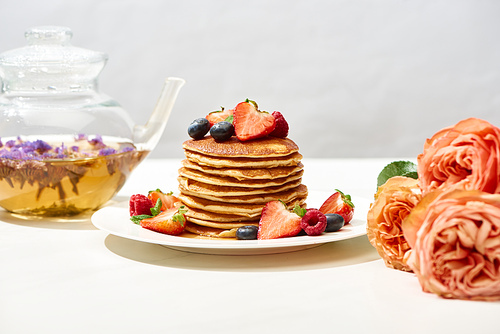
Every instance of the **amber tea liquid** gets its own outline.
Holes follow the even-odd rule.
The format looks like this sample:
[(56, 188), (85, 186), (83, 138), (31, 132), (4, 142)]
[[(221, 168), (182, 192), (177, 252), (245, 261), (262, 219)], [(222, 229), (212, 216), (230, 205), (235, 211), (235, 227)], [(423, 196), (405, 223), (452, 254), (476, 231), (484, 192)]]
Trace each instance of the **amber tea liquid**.
[[(11, 212), (26, 215), (57, 217), (73, 216), (94, 210), (109, 200), (121, 189), (132, 170), (150, 153), (146, 151), (137, 151), (130, 143), (104, 142), (111, 147), (116, 148), (117, 153), (103, 156), (85, 157), (66, 159), (38, 160), (17, 160), (0, 158), (0, 206)], [(76, 145), (88, 150), (87, 143), (73, 142), (65, 145)], [(131, 147), (127, 152), (122, 150), (126, 147)]]

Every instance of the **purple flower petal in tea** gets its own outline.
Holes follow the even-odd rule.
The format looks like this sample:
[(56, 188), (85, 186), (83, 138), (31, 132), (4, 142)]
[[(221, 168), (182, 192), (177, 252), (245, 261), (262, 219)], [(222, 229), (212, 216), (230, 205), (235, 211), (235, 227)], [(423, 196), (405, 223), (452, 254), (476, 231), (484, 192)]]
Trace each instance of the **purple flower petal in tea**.
[(0, 155), (1, 158), (7, 159), (20, 160), (24, 158), (24, 156), (22, 152), (17, 149), (9, 150), (11, 151), (3, 149)]
[(92, 145), (94, 145), (96, 149), (101, 149), (106, 147), (106, 146), (103, 142), (101, 135), (97, 135), (92, 139), (87, 141)]
[(76, 135), (75, 136), (75, 141), (87, 140), (87, 135), (80, 133)]
[(99, 151), (99, 156), (105, 156), (113, 154), (117, 153), (115, 152), (117, 151), (113, 148), (107, 147), (108, 148), (104, 148)]
[(63, 159), (67, 157), (68, 157), (68, 148), (63, 144), (65, 143), (61, 143), (61, 146), (55, 148), (54, 151), (56, 154), (56, 158), (59, 159)]
[[(40, 161), (54, 159), (71, 159), (87, 157), (106, 156), (118, 153), (116, 149), (110, 147), (104, 144), (103, 140), (101, 135), (95, 135), (90, 141), (87, 135), (81, 134), (75, 135), (75, 140), (86, 140), (93, 146), (89, 149), (85, 149), (85, 145), (82, 147), (75, 145), (68, 147), (63, 141), (60, 146), (53, 146), (43, 140), (25, 141), (20, 137), (15, 140), (8, 140), (3, 146), (0, 138), (0, 158), (7, 159), (27, 161)], [(135, 147), (126, 147), (119, 151), (123, 153), (135, 151)]]
[(52, 146), (46, 142), (42, 140), (37, 140), (33, 142), (35, 150), (40, 154), (42, 154), (52, 149)]
[(132, 147), (127, 147), (123, 148), (120, 152), (121, 153), (130, 152), (134, 150), (134, 148)]

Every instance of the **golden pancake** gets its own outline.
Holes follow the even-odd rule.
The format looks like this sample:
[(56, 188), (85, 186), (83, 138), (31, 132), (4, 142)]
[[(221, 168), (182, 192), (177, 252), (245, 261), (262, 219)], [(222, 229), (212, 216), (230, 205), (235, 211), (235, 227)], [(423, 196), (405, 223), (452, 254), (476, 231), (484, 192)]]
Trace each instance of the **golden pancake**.
[(233, 178), (229, 177), (217, 176), (203, 173), (203, 172), (182, 167), (179, 170), (179, 175), (189, 179), (205, 183), (210, 184), (221, 186), (243, 187), (254, 188), (263, 188), (283, 185), (288, 182), (296, 180), (301, 178), (304, 172), (303, 170), (300, 171), (287, 177), (279, 178), (268, 180), (240, 180)]
[(243, 142), (239, 140), (234, 136), (228, 140), (223, 142), (216, 142), (211, 136), (207, 136), (199, 140), (188, 140), (183, 143), (184, 150), (192, 151), (214, 157), (235, 158), (239, 157), (252, 158), (261, 158), (280, 157), (289, 155), (298, 152), (299, 148), (291, 139), (287, 138), (266, 137)]
[(255, 218), (228, 214), (216, 213), (210, 212), (200, 209), (193, 208), (186, 206), (188, 210), (185, 215), (188, 220), (193, 219), (198, 219), (200, 220), (221, 223), (233, 223), (248, 222), (256, 219)]
[(221, 197), (193, 192), (186, 189), (179, 185), (180, 192), (187, 195), (200, 197), (209, 200), (218, 202), (237, 203), (262, 204), (266, 204), (267, 202), (280, 199), (285, 202), (288, 202), (298, 197), (306, 197), (308, 193), (307, 186), (301, 184), (298, 186), (281, 192), (273, 193), (267, 193), (256, 195), (229, 196)]
[[(222, 202), (216, 202), (197, 197), (180, 194), (178, 197), (184, 205), (188, 207), (215, 213), (227, 214), (252, 218), (260, 217), (264, 204), (238, 204)], [(292, 208), (297, 204), (302, 205), (305, 201), (306, 197), (298, 197), (287, 203), (288, 206)]]
[(199, 165), (185, 158), (182, 163), (185, 168), (197, 170), (209, 174), (220, 176), (226, 176), (235, 178), (239, 180), (250, 179), (271, 179), (285, 177), (302, 170), (304, 166), (300, 162), (295, 166), (268, 168), (252, 168), (248, 169), (242, 168), (217, 168)]
[(190, 160), (200, 165), (218, 168), (268, 168), (279, 167), (296, 166), (301, 160), (303, 156), (299, 153), (293, 153), (289, 155), (280, 157), (260, 158), (232, 158), (214, 157), (185, 150), (184, 152), (186, 157)]
[(301, 179), (294, 180), (283, 185), (263, 188), (250, 188), (226, 186), (219, 186), (192, 180), (179, 176), (178, 179), (180, 187), (184, 188), (191, 192), (196, 193), (220, 197), (231, 196), (259, 195), (261, 194), (281, 192), (298, 186), (301, 184)]
[(188, 207), (202, 210), (215, 213), (227, 214), (246, 217), (251, 218), (258, 218), (261, 213), (263, 205), (249, 204), (234, 204), (226, 203), (214, 202), (200, 198), (193, 197), (180, 194), (178, 197), (184, 205)]
[(200, 219), (192, 218), (187, 218), (188, 221), (194, 224), (207, 227), (223, 229), (236, 229), (242, 226), (253, 225), (258, 226), (259, 222), (259, 219), (246, 222), (234, 223), (222, 223), (210, 221), (205, 221)]

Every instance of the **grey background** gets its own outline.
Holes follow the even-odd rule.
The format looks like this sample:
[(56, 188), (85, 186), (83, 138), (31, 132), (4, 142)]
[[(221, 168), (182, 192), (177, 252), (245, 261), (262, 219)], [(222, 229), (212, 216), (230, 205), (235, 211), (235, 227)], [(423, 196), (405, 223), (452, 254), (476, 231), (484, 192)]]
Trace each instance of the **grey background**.
[(274, 0), (257, 1), (191, 0), (87, 0), (77, 1), (55, 0), (0, 0), (0, 52), (25, 45), (24, 30), (39, 25), (63, 25), (73, 29), (73, 45), (108, 53), (109, 60), (100, 77), (100, 90), (119, 101), (137, 123), (145, 123), (155, 104), (166, 76), (179, 76), (187, 81), (180, 94), (162, 139), (150, 157), (157, 158), (183, 157), (181, 143), (188, 138), (186, 130), (190, 121), (222, 106), (231, 108), (247, 97), (256, 100), (264, 111), (282, 111), (291, 126), (290, 137), (298, 143), (304, 157), (412, 157), (420, 153), (425, 140), (442, 127), (451, 125), (464, 118), (478, 117), (500, 126), (500, 1), (443, 1), (363, 0), (356, 1)]

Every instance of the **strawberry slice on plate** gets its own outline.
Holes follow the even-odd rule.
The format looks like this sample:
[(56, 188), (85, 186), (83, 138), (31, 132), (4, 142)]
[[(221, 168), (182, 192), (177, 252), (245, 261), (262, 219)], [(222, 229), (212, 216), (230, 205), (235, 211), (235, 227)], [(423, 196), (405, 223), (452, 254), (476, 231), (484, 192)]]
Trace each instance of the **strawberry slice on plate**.
[(354, 205), (351, 199), (351, 196), (343, 193), (340, 190), (336, 189), (336, 192), (329, 197), (321, 206), (319, 209), (323, 214), (339, 214), (344, 218), (345, 224), (349, 223), (352, 219), (354, 214)]
[(245, 102), (242, 102), (237, 105), (234, 111), (233, 117), (234, 117), (233, 123), (235, 130), (235, 134), (240, 141), (245, 141), (264, 137), (271, 133), (276, 128), (276, 121), (273, 115), (263, 111), (259, 111), (257, 104), (253, 101), (247, 99)]
[(302, 230), (301, 225), (302, 218), (294, 212), (289, 211), (285, 203), (277, 200), (268, 202), (263, 209), (258, 229), (257, 239), (261, 240), (268, 239), (273, 239), (296, 236)]
[(160, 199), (162, 204), (159, 210), (162, 211), (166, 211), (166, 210), (171, 208), (180, 206), (181, 202), (180, 201), (176, 196), (172, 195), (173, 194), (172, 192), (166, 193), (162, 192), (160, 189), (156, 189), (148, 192), (148, 197), (155, 206), (159, 198)]
[(157, 232), (170, 235), (178, 235), (183, 232), (185, 228), (186, 222), (185, 214), (186, 210), (182, 207), (178, 208), (174, 207), (162, 212), (157, 215), (153, 217), (140, 220), (141, 227)]

